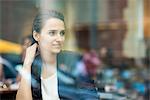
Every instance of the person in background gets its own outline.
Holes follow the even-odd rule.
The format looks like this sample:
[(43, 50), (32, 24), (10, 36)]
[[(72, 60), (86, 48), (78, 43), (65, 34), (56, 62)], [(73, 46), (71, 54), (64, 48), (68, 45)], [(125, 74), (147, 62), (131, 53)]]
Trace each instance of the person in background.
[(99, 58), (96, 53), (96, 51), (92, 50), (91, 51), (85, 52), (83, 56), (83, 61), (85, 65), (88, 76), (92, 79), (95, 79), (96, 78), (97, 70), (101, 63)]

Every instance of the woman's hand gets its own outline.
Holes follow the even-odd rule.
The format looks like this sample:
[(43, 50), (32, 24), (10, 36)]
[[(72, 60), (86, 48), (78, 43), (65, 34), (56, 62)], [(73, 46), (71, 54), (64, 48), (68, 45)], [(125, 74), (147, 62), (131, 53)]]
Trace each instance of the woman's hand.
[(34, 43), (34, 44), (30, 46), (26, 49), (26, 53), (24, 63), (24, 67), (31, 67), (32, 64), (35, 57), (37, 47), (37, 43)]
[(26, 50), (25, 61), (24, 59), (23, 69), (21, 73), (22, 76), (21, 79), (20, 85), (18, 91), (17, 90), (16, 100), (32, 100), (31, 85), (31, 66), (35, 57), (37, 47), (37, 43), (32, 44), (34, 45), (29, 46)]

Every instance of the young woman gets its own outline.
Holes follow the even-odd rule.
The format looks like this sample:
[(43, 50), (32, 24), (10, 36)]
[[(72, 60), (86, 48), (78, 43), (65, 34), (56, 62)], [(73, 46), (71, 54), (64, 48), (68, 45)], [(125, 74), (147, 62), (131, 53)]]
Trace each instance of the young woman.
[[(35, 38), (35, 43), (29, 47), (27, 49), (22, 71), (22, 77), (18, 91), (16, 96), (16, 100), (59, 100), (64, 98), (68, 100), (81, 100), (79, 99), (75, 99), (75, 97), (78, 98), (77, 93), (72, 93), (74, 97), (67, 98), (62, 96), (65, 95), (62, 90), (60, 90), (58, 82), (57, 73), (58, 61), (57, 57), (61, 50), (65, 40), (65, 29), (64, 16), (60, 13), (56, 11), (43, 11), (35, 17), (33, 24), (33, 28), (32, 33), (34, 40)], [(94, 97), (93, 100), (97, 99), (99, 97), (91, 95)]]

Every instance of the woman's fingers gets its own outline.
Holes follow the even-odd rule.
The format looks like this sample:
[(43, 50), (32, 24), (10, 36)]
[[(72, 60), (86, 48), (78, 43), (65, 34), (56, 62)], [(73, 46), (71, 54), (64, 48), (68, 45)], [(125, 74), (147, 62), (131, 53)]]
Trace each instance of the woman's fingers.
[(34, 43), (34, 44), (28, 47), (26, 51), (26, 55), (29, 55), (30, 53), (30, 56), (34, 56), (36, 52), (37, 47), (37, 43)]
[(25, 58), (24, 63), (28, 65), (31, 65), (35, 57), (37, 47), (37, 43), (32, 44), (34, 45), (29, 46), (26, 50), (26, 54)]

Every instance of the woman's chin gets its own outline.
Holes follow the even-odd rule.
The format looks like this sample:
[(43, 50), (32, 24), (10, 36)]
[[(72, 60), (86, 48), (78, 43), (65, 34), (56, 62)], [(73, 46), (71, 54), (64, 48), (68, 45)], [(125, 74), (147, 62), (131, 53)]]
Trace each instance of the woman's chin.
[(58, 49), (55, 49), (54, 51), (53, 49), (53, 53), (57, 54), (58, 53), (62, 50)]

